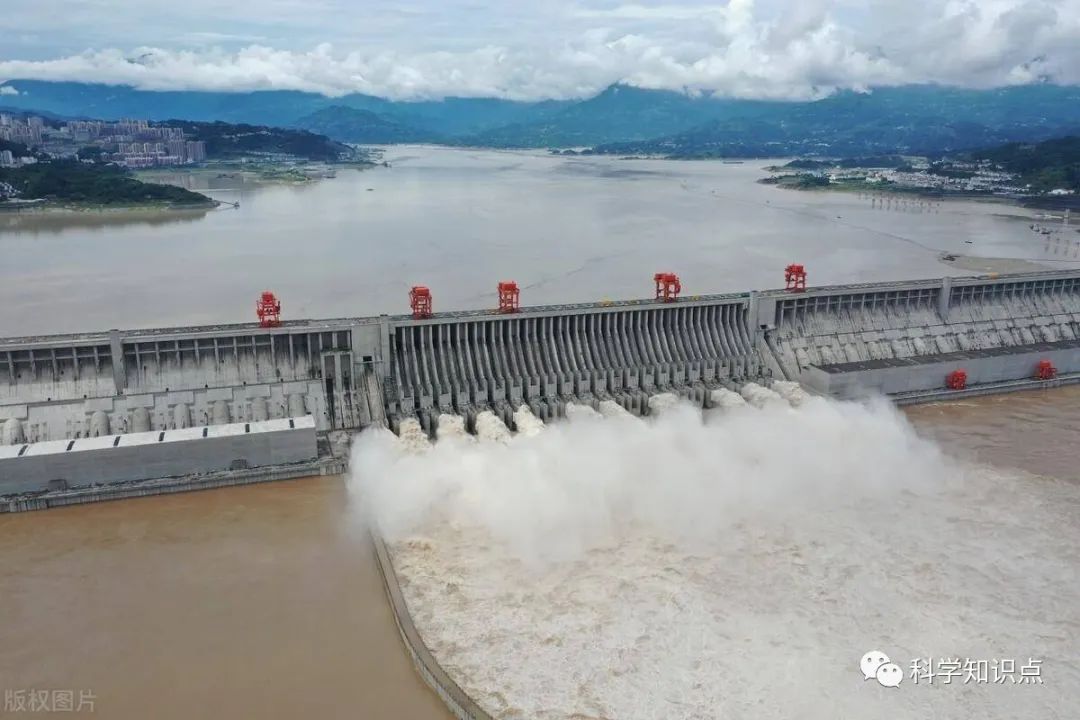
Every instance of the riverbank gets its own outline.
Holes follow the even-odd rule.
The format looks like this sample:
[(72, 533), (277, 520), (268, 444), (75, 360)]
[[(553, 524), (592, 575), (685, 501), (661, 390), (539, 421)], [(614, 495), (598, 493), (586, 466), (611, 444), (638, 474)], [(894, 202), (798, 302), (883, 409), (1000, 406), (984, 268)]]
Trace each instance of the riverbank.
[(205, 202), (191, 203), (151, 202), (131, 204), (112, 204), (78, 203), (46, 200), (33, 203), (0, 203), (0, 214), (73, 216), (94, 215), (115, 216), (175, 214), (199, 214), (219, 207), (221, 202), (208, 198)]
[(315, 162), (298, 164), (274, 162), (246, 161), (212, 161), (202, 166), (190, 168), (166, 168), (138, 171), (135, 177), (144, 182), (172, 185), (196, 191), (234, 188), (239, 186), (252, 188), (279, 185), (302, 185), (335, 178), (338, 172), (344, 170), (366, 170), (376, 167), (376, 162), (356, 161), (333, 163)]
[[(1053, 211), (1080, 210), (1080, 198), (1072, 196), (1026, 195), (1005, 195), (988, 192), (942, 190), (904, 185), (889, 182), (835, 181), (826, 177), (803, 173), (790, 173), (771, 176), (757, 180), (758, 184), (774, 186), (789, 190), (834, 192), (891, 196), (928, 201), (952, 200), (997, 203)], [(777, 167), (767, 167), (766, 171), (778, 171)]]
[(887, 195), (899, 195), (930, 200), (955, 199), (966, 200), (1002, 200), (1002, 198), (984, 193), (955, 193), (891, 184), (843, 181), (835, 182), (824, 177), (801, 173), (776, 175), (759, 179), (758, 184), (777, 186), (784, 189), (806, 191), (823, 191), (857, 193), (867, 193)]

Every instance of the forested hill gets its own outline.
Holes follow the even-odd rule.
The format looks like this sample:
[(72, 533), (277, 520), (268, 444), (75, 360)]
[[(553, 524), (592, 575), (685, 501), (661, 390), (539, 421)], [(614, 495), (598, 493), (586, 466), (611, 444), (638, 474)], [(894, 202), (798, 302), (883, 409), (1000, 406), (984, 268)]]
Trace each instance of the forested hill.
[(277, 128), (245, 124), (231, 124), (223, 122), (198, 122), (174, 119), (160, 123), (167, 126), (183, 128), (187, 139), (205, 141), (208, 158), (225, 159), (263, 153), (292, 155), (316, 161), (335, 161), (353, 157), (353, 150), (342, 143), (331, 140), (325, 136), (304, 130)]
[(815, 156), (832, 157), (890, 154), (934, 154), (973, 150), (1018, 141), (1032, 143), (1080, 131), (1080, 87), (1031, 86), (982, 91), (924, 86), (911, 86), (864, 93), (844, 92), (819, 101), (807, 103), (743, 102), (730, 104), (720, 116), (683, 132), (643, 141), (599, 144), (594, 151), (605, 154), (647, 154), (678, 158)]
[(39, 199), (67, 203), (85, 204), (99, 206), (126, 206), (147, 204), (181, 206), (210, 206), (214, 202), (204, 195), (175, 186), (144, 183), (131, 176), (127, 171), (114, 165), (84, 163), (77, 160), (51, 160), (16, 168), (0, 168), (0, 182), (10, 184), (23, 200)]
[(387, 144), (421, 142), (437, 142), (442, 138), (436, 133), (420, 129), (370, 111), (340, 106), (333, 106), (313, 113), (297, 121), (297, 126), (349, 143), (368, 144)]
[(1080, 193), (1080, 135), (1033, 144), (1013, 143), (1000, 147), (978, 151), (971, 154), (977, 159), (988, 160), (1019, 176), (1037, 192), (1047, 192), (1062, 189)]

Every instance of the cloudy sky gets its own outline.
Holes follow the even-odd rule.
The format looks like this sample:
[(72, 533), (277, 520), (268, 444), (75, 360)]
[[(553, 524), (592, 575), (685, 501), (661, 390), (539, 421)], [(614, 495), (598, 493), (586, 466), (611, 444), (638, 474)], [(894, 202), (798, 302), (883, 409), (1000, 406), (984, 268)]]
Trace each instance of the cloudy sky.
[(738, 97), (816, 98), (837, 89), (928, 82), (984, 87), (1048, 80), (1080, 84), (1080, 0), (745, 0), (672, 2), (601, 0), (43, 0), (35, 2), (0, 1), (0, 79), (26, 78), (124, 83), (147, 89), (301, 89), (336, 95), (357, 91), (389, 97), (498, 96), (519, 99), (582, 97), (620, 80), (645, 87), (713, 91)]

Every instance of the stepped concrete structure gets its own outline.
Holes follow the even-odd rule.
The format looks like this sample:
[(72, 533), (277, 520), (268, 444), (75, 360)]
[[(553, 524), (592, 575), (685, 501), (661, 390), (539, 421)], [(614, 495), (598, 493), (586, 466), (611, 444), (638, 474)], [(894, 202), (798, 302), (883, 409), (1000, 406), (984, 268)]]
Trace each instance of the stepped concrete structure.
[[(650, 300), (523, 308), (516, 312), (479, 311), (440, 313), (428, 318), (385, 316), (285, 322), (271, 329), (252, 324), (124, 331), (0, 339), (0, 444), (19, 448), (0, 470), (0, 495), (27, 489), (21, 459), (41, 456), (28, 446), (45, 443), (307, 418), (320, 436), (318, 458), (335, 455), (333, 437), (372, 425), (397, 426), (403, 418), (416, 418), (429, 433), (443, 412), (466, 417), (469, 428), (479, 411), (492, 410), (513, 428), (513, 411), (524, 404), (545, 421), (564, 414), (566, 403), (613, 400), (631, 412), (646, 415), (650, 395), (669, 391), (706, 406), (714, 389), (746, 382), (796, 381), (819, 393), (848, 398), (879, 392), (907, 402), (1074, 382), (1080, 373), (1080, 271), (1063, 271), (840, 286), (683, 297), (674, 302)], [(208, 466), (194, 457), (208, 444), (192, 443), (190, 468), (170, 466), (169, 472), (200, 473)], [(93, 461), (107, 468), (93, 482), (130, 481), (127, 471), (110, 476), (108, 453)], [(946, 388), (946, 375), (961, 367), (969, 376), (964, 390)], [(83, 474), (70, 468), (51, 481), (77, 487)], [(1053, 379), (1034, 378), (1041, 360), (1050, 360), (1057, 372)], [(301, 466), (321, 460), (290, 455), (284, 465)], [(282, 477), (280, 458), (273, 475)]]

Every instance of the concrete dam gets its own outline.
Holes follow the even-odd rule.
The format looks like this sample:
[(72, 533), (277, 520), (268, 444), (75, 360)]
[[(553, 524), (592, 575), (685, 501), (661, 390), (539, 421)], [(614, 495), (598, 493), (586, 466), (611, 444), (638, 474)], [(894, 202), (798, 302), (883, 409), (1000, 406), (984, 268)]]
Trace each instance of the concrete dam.
[(560, 418), (569, 402), (594, 405), (611, 400), (634, 414), (648, 414), (650, 396), (672, 392), (704, 407), (713, 402), (713, 391), (750, 382), (794, 381), (813, 392), (845, 399), (880, 393), (905, 403), (1074, 382), (1080, 375), (1080, 271), (1063, 271), (759, 291), (574, 305), (284, 322), (272, 327), (250, 324), (140, 330), (0, 339), (0, 497), (0, 509), (27, 509), (101, 498), (342, 471), (350, 434), (373, 424), (398, 428), (408, 418), (431, 435), (443, 413), (462, 416), (471, 432), (477, 415), (488, 409), (514, 430), (514, 412), (523, 405), (544, 422)]

